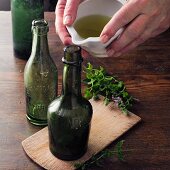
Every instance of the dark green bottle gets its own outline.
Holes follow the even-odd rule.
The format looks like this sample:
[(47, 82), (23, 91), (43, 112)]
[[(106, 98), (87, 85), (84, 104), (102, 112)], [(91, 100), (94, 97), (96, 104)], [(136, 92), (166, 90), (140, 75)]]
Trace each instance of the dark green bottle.
[(36, 125), (47, 125), (47, 115), (48, 105), (56, 98), (57, 94), (57, 87), (58, 79), (57, 70), (56, 66), (49, 53), (49, 50), (47, 38), (47, 33), (49, 29), (48, 24), (45, 20), (34, 20), (32, 24), (33, 38), (32, 52), (30, 57), (25, 67), (24, 76), (25, 91), (26, 97), (26, 103), (27, 117), (30, 122)]
[(63, 63), (64, 63), (63, 75), (62, 94), (48, 106), (48, 118), (49, 140), (49, 146), (51, 151), (54, 155), (60, 159), (65, 160), (74, 160), (79, 158), (87, 151), (88, 140), (92, 115), (92, 107), (89, 101), (82, 97), (81, 90), (81, 64), (82, 60), (80, 47), (71, 45), (65, 48), (64, 53)]
[(11, 0), (11, 7), (12, 23), (13, 39), (13, 43), (14, 53), (16, 57), (23, 59), (27, 59), (30, 57), (32, 44), (32, 40), (31, 25), (33, 20), (36, 19), (43, 19), (44, 17), (44, 1), (42, 0)]

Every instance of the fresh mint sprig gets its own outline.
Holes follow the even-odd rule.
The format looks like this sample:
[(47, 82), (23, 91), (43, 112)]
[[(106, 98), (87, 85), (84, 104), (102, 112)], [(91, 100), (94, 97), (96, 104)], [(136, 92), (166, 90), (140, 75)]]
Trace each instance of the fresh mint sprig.
[(126, 90), (126, 88), (123, 81), (116, 79), (116, 77), (108, 75), (103, 67), (100, 66), (98, 69), (94, 68), (92, 64), (88, 63), (86, 67), (84, 69), (85, 75), (86, 77), (84, 81), (83, 81), (87, 86), (85, 90), (85, 95), (84, 93), (85, 98), (90, 99), (93, 97), (95, 99), (96, 99), (101, 95), (105, 97), (104, 100), (105, 105), (108, 105), (111, 101), (115, 103), (123, 112), (123, 113), (127, 114), (128, 113), (128, 109), (132, 106), (133, 99)]
[(118, 159), (122, 161), (124, 160), (123, 156), (123, 152), (122, 148), (124, 141), (123, 139), (122, 141), (118, 142), (114, 148), (112, 149), (107, 149), (103, 150), (100, 154), (96, 155), (93, 155), (92, 158), (84, 163), (78, 163), (74, 164), (74, 166), (76, 169), (85, 170), (95, 165), (98, 166), (102, 166), (102, 161), (107, 158), (110, 158), (117, 155)]

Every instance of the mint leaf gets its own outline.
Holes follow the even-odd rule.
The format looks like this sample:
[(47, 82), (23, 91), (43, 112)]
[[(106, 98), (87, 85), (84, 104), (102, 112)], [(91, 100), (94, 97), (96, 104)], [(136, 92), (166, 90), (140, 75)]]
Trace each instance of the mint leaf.
[(93, 97), (93, 98), (97, 98), (100, 95), (104, 96), (104, 104), (107, 105), (112, 101), (113, 102), (122, 110), (125, 115), (128, 113), (128, 108), (129, 110), (132, 105), (133, 101), (133, 99), (126, 90), (126, 88), (123, 81), (118, 80), (115, 76), (111, 76), (107, 74), (104, 68), (100, 66), (98, 69), (94, 68), (92, 64), (88, 63), (86, 67), (84, 67), (84, 72), (86, 76), (86, 78), (83, 82), (87, 85), (85, 92), (85, 98), (89, 99)]

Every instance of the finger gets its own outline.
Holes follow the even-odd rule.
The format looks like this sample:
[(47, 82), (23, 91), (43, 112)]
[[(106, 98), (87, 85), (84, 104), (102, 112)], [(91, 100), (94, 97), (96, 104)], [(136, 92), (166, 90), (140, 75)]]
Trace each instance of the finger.
[(112, 18), (104, 28), (100, 36), (102, 42), (105, 43), (121, 28), (128, 24), (129, 23), (139, 15), (140, 15), (143, 8), (143, 4), (141, 5), (140, 1), (130, 1), (130, 2), (124, 5)]
[(120, 55), (129, 51), (133, 49), (139, 45), (143, 43), (147, 40), (147, 38), (145, 39), (141, 37), (138, 38), (128, 45), (123, 49), (113, 56), (116, 56), (114, 57), (120, 56)]
[(151, 37), (154, 37), (160, 34), (165, 31), (170, 27), (170, 23), (168, 19), (161, 16), (158, 16), (156, 20), (152, 20), (154, 21), (150, 24), (153, 26), (149, 27), (148, 28), (148, 29), (151, 33)]
[(86, 51), (82, 49), (82, 57), (86, 59), (89, 57), (89, 53)]
[(164, 32), (169, 28), (160, 28), (152, 32), (151, 37), (155, 37)]
[(111, 56), (118, 57), (124, 53), (126, 53), (133, 49), (139, 45), (143, 43), (149, 38), (151, 38), (151, 33), (150, 33), (147, 31), (145, 31), (142, 35), (137, 38), (132, 42), (129, 44), (124, 48), (120, 51), (117, 52), (113, 55)]
[(119, 38), (112, 43), (108, 48), (109, 51), (110, 49), (115, 52), (117, 52), (124, 48), (130, 43), (136, 39), (143, 33), (149, 22), (149, 20), (147, 16), (143, 14), (139, 16), (128, 26), (127, 27)]
[[(142, 25), (146, 24), (145, 25), (144, 29), (145, 28), (143, 33), (128, 44), (128, 40), (126, 43), (126, 39), (123, 39), (124, 47), (120, 48), (116, 46), (116, 42), (112, 44), (113, 45), (109, 48), (112, 48), (111, 52), (108, 53), (111, 55), (113, 55), (113, 51), (115, 52), (114, 56), (118, 56), (122, 53), (126, 52), (134, 48), (148, 39), (155, 36), (159, 35), (160, 33), (165, 31), (168, 27), (167, 23), (168, 23), (166, 19), (162, 18), (162, 16), (159, 16), (155, 19), (151, 18), (147, 20), (147, 23), (142, 23)], [(116, 52), (113, 50), (115, 47), (116, 51)], [(140, 23), (139, 22), (139, 27), (141, 27)], [(119, 38), (118, 42), (120, 40)]]
[(64, 45), (67, 45), (72, 44), (71, 38), (67, 30), (66, 31), (66, 27), (63, 24), (63, 17), (66, 1), (67, 0), (59, 0), (57, 4), (55, 14), (56, 12), (56, 17), (55, 21), (56, 33), (57, 31), (60, 38)]
[(68, 33), (66, 29), (63, 25), (61, 21), (61, 23), (58, 22), (56, 25), (56, 29), (57, 29), (59, 33), (58, 34), (61, 40), (64, 45), (68, 45), (72, 44), (72, 40), (69, 33)]
[(65, 9), (64, 12), (64, 19), (63, 21), (64, 25), (72, 25), (75, 19), (77, 14), (77, 10), (80, 3), (80, 0), (67, 0), (66, 3)]

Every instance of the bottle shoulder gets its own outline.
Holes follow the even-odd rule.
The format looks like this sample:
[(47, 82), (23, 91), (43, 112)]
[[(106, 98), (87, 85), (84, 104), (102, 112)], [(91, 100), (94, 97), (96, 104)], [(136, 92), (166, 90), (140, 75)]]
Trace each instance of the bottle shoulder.
[(50, 54), (45, 55), (41, 56), (43, 55), (40, 56), (39, 54), (35, 55), (31, 54), (31, 55), (26, 64), (27, 68), (28, 67), (32, 65), (38, 65), (36, 66), (40, 65), (44, 65), (55, 66), (57, 68), (55, 63)]
[(66, 114), (81, 113), (86, 113), (91, 116), (93, 111), (91, 103), (89, 101), (82, 97), (78, 97), (74, 98), (74, 97), (71, 99), (65, 96), (60, 96), (56, 99), (50, 104), (48, 109), (49, 113), (60, 114), (64, 114), (62, 113)]
[(24, 77), (25, 81), (31, 79), (29, 80), (34, 79), (38, 80), (42, 79), (42, 81), (48, 80), (52, 80), (55, 79), (53, 80), (57, 79), (55, 77), (57, 76), (58, 72), (57, 68), (54, 62), (52, 61), (53, 62), (48, 62), (42, 63), (38, 62), (35, 60), (31, 58), (27, 61), (27, 62), (25, 66), (24, 73)]
[(57, 109), (58, 111), (62, 103), (63, 97), (64, 96), (58, 96), (55, 100), (50, 103), (48, 107), (48, 111), (49, 113), (53, 113), (57, 111)]

